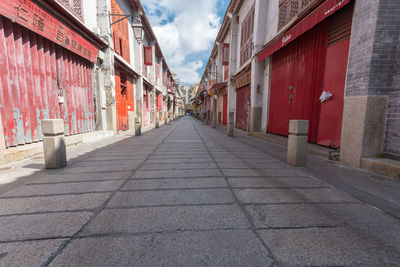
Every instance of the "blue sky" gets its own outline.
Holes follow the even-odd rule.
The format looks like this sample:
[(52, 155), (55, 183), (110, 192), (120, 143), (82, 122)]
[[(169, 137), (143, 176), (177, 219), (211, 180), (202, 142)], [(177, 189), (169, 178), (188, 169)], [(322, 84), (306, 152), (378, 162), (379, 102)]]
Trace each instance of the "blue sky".
[(199, 81), (206, 65), (213, 45), (230, 0), (141, 0), (144, 6), (148, 17), (159, 42), (164, 55), (171, 70), (176, 72), (183, 83), (189, 85)]

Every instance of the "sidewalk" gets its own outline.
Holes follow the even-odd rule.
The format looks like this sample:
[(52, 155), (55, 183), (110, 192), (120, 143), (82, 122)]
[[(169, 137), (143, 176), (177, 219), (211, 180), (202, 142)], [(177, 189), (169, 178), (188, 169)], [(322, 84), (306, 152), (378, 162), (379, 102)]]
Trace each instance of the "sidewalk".
[[(309, 152), (307, 158), (308, 163), (306, 168), (301, 168), (304, 172), (313, 177), (325, 182), (330, 185), (340, 190), (349, 194), (357, 199), (400, 219), (400, 181), (389, 177), (346, 165), (340, 162), (330, 160), (325, 157)], [(245, 132), (240, 130), (235, 129), (235, 134), (234, 139), (272, 157), (278, 159), (281, 163), (286, 163), (287, 149), (285, 145), (272, 143), (256, 137), (250, 136)], [(218, 125), (217, 130), (225, 135), (226, 127)]]
[[(398, 183), (391, 180), (374, 180), (376, 189), (365, 190), (363, 182), (356, 187), (354, 180), (360, 181), (371, 174), (343, 166), (311, 155), (310, 162), (313, 167), (300, 169), (287, 166), (282, 160), (282, 148), (246, 135), (229, 138), (222, 133), (188, 116), (158, 129), (151, 130), (139, 137), (125, 137), (117, 141), (113, 138), (107, 146), (103, 141), (96, 147), (79, 147), (67, 168), (56, 170), (40, 170), (41, 166), (37, 165), (35, 172), (13, 182), (0, 187), (0, 265), (9, 266), (224, 266), (286, 266), (290, 265), (335, 266), (352, 265), (367, 266), (400, 265), (400, 221), (396, 217)], [(359, 199), (354, 188), (373, 193), (374, 201), (378, 198), (393, 204), (393, 209), (384, 212)], [(19, 168), (32, 167), (37, 161), (23, 163)], [(340, 182), (338, 186), (331, 186), (335, 176)]]

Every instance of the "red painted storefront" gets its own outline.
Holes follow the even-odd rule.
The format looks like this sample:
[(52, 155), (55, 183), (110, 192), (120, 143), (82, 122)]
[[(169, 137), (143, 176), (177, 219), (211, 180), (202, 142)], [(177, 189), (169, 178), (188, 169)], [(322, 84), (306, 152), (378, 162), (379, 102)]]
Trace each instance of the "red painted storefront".
[(3, 1), (0, 7), (0, 108), (2, 118), (6, 147), (20, 145), (35, 142), (42, 140), (41, 119), (64, 118), (66, 136), (95, 130), (95, 113), (92, 76), (93, 64), (97, 59), (97, 47), (64, 24), (34, 2), (29, 0), (23, 1)]
[(115, 70), (115, 80), (116, 84), (115, 88), (116, 94), (116, 99), (117, 121), (117, 129), (124, 131), (129, 129), (128, 116), (128, 111), (134, 111), (134, 99), (133, 76), (129, 75), (121, 69), (116, 67)]
[(116, 0), (111, 0), (111, 4), (112, 14), (116, 14), (112, 18), (113, 26), (112, 24), (114, 51), (119, 56), (124, 60), (122, 60), (116, 56), (115, 73), (115, 91), (117, 118), (117, 129), (120, 130), (125, 131), (129, 129), (128, 115), (128, 111), (134, 111), (134, 94), (133, 81), (134, 77), (122, 69), (126, 63), (130, 63), (130, 50), (129, 35), (128, 31), (129, 23), (127, 20), (121, 20), (121, 17), (116, 15), (117, 14), (123, 15), (124, 13), (122, 9), (119, 5)]
[(163, 100), (163, 96), (161, 92), (157, 91), (156, 94), (156, 116), (159, 116), (159, 121), (163, 120), (162, 119)]
[[(336, 148), (340, 147), (340, 137), (342, 120), (344, 92), (353, 8), (353, 4), (348, 1), (328, 1), (323, 3), (284, 35), (278, 44), (282, 44), (286, 41), (285, 36), (290, 36), (292, 40), (279, 49), (274, 44), (259, 55), (259, 61), (269, 53), (273, 53), (272, 58), (271, 85), (268, 128), (268, 132), (284, 135), (288, 135), (289, 120), (296, 119), (304, 119), (310, 121), (309, 136), (309, 141), (315, 143)], [(329, 92), (333, 95), (330, 99), (321, 103), (320, 96), (324, 91)], [(333, 15), (328, 17), (328, 13)], [(333, 9), (335, 14), (331, 13)]]

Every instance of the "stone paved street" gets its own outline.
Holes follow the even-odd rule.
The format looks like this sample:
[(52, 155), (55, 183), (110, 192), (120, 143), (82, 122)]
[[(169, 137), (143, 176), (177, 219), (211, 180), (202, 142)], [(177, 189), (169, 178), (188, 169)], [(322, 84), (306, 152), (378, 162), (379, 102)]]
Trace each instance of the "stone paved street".
[(160, 128), (150, 131), (139, 137), (131, 137), (84, 154), (72, 161), (66, 169), (39, 171), (26, 177), (23, 184), (1, 191), (0, 200), (0, 266), (238, 266), (277, 266), (298, 265), (327, 266), (350, 265), (369, 266), (400, 265), (400, 224), (398, 218), (368, 205), (348, 193), (312, 176), (303, 169), (290, 168), (283, 162), (236, 138), (228, 138), (222, 133), (192, 118), (185, 117)]

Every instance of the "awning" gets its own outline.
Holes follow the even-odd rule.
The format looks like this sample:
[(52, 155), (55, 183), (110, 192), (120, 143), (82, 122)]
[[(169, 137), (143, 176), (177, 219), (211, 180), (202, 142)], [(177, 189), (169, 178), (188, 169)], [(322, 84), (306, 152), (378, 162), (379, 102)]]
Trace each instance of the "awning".
[(144, 86), (148, 88), (148, 90), (154, 89), (153, 88), (154, 86), (148, 81), (144, 78), (143, 77), (143, 82)]
[(116, 65), (120, 68), (134, 77), (134, 79), (137, 79), (139, 76), (139, 74), (134, 71), (124, 60), (121, 60), (121, 58), (115, 56), (115, 65)]
[(227, 86), (227, 82), (222, 82), (220, 83), (215, 83), (212, 87), (208, 89), (208, 94), (212, 96), (217, 94), (218, 91), (223, 89)]
[(261, 62), (268, 57), (283, 47), (287, 45), (325, 19), (333, 14), (337, 11), (345, 6), (350, 3), (350, 0), (327, 0), (294, 26), (287, 31), (279, 39), (272, 42), (271, 44), (264, 48), (264, 50), (258, 54), (258, 62)]

